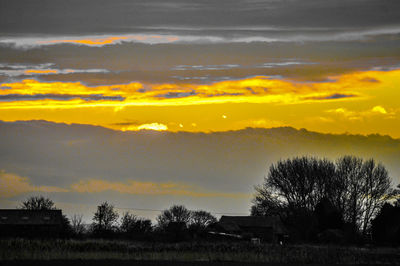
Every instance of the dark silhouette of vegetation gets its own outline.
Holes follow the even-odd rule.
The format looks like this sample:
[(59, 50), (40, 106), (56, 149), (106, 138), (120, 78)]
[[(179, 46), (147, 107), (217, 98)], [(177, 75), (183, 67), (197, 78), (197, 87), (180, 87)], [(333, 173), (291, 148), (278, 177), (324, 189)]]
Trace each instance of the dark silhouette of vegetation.
[(21, 203), (21, 209), (32, 210), (49, 210), (56, 209), (56, 207), (54, 203), (51, 199), (43, 197), (44, 196), (31, 196)]
[(113, 205), (112, 205), (107, 202), (103, 202), (101, 205), (97, 206), (97, 210), (94, 215), (93, 219), (93, 233), (98, 236), (101, 237), (111, 237), (112, 235), (116, 230), (116, 223), (118, 219), (119, 215), (115, 210)]
[(366, 237), (370, 228), (371, 220), (393, 194), (391, 187), (391, 180), (384, 166), (376, 163), (373, 159), (365, 160), (352, 156), (344, 156), (333, 162), (326, 159), (321, 159), (310, 157), (298, 157), (277, 162), (271, 166), (263, 184), (255, 187), (256, 191), (251, 210), (252, 215), (266, 215), (279, 214), (292, 230), (293, 235), (299, 235), (299, 239), (311, 241), (317, 232), (313, 230), (317, 227), (319, 232), (330, 229), (341, 229), (350, 233), (353, 241), (358, 234)]
[(191, 213), (185, 206), (181, 205), (175, 205), (169, 208), (170, 209), (165, 210), (157, 217), (158, 227), (163, 229), (167, 228), (170, 223), (178, 223), (182, 224), (186, 227), (187, 227), (191, 217)]
[(314, 213), (315, 213), (318, 223), (318, 231), (322, 231), (330, 229), (339, 229), (343, 228), (344, 224), (343, 218), (342, 215), (338, 209), (333, 205), (329, 199), (325, 198), (324, 198), (316, 205)]
[[(28, 198), (20, 204), (21, 209), (30, 210), (34, 211), (35, 210), (53, 210), (57, 209), (54, 202), (49, 198), (47, 198), (43, 196), (31, 196)], [(62, 215), (62, 219), (61, 226), (62, 228), (60, 234), (61, 237), (66, 238), (70, 237), (73, 233), (73, 229), (72, 229), (70, 221), (67, 217), (66, 215)]]
[(163, 234), (165, 238), (175, 241), (187, 240), (191, 238), (196, 238), (200, 236), (204, 236), (207, 227), (218, 220), (210, 213), (203, 210), (192, 211), (187, 209), (184, 205), (175, 205), (164, 211), (157, 217), (157, 231)]
[(121, 223), (120, 228), (121, 232), (129, 239), (136, 240), (145, 240), (150, 239), (152, 231), (152, 225), (151, 220), (146, 219), (142, 218), (138, 218), (136, 215), (128, 213), (124, 213), (124, 214), (121, 219)]
[(205, 230), (209, 225), (214, 223), (217, 222), (217, 219), (210, 213), (206, 211), (202, 210), (197, 210), (199, 211), (191, 211), (190, 218), (190, 223), (189, 227), (197, 231)]
[(75, 237), (81, 238), (84, 237), (85, 233), (86, 233), (86, 229), (83, 222), (83, 215), (78, 215), (76, 214), (72, 216), (70, 220), (71, 222), (71, 228), (73, 233)]
[(215, 217), (210, 213), (206, 211), (202, 210), (199, 210), (195, 211), (191, 211), (191, 217), (189, 227), (189, 232), (191, 236), (191, 238), (197, 239), (198, 238), (206, 238), (207, 236), (207, 230), (209, 226), (216, 223), (217, 221), (216, 217)]
[[(400, 245), (400, 185), (395, 189), (391, 189), (391, 180), (385, 167), (372, 159), (366, 160), (351, 156), (344, 156), (333, 162), (329, 160), (310, 157), (300, 157), (279, 161), (271, 166), (263, 184), (255, 187), (256, 192), (252, 202), (251, 215), (256, 216), (279, 216), (289, 231), (290, 238), (295, 241), (307, 241), (323, 243), (341, 243), (370, 240), (369, 235), (374, 243), (386, 245)], [(84, 225), (82, 215), (73, 215), (70, 221), (64, 214), (62, 220), (62, 229), (59, 236), (66, 238), (71, 237), (82, 239), (92, 237), (99, 238), (127, 239), (131, 240), (173, 242), (201, 239), (208, 240), (213, 239), (215, 233), (207, 233), (218, 228), (217, 219), (210, 213), (203, 210), (188, 210), (184, 205), (174, 205), (164, 211), (156, 218), (157, 224), (153, 226), (151, 221), (137, 216), (131, 213), (124, 213), (118, 223), (119, 214), (111, 203), (104, 202), (97, 207), (90, 230)], [(56, 206), (51, 199), (41, 196), (31, 196), (21, 203), (21, 209), (30, 210), (56, 210)]]
[(189, 238), (188, 226), (191, 218), (191, 213), (185, 206), (181, 205), (175, 205), (164, 211), (157, 217), (157, 231), (161, 234), (163, 239), (175, 241), (180, 241), (185, 240)]

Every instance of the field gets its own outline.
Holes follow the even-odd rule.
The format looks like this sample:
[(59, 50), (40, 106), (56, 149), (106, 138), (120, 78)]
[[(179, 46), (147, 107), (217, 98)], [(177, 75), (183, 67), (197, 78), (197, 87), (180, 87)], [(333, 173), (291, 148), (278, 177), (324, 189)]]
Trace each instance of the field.
[[(259, 262), (257, 263), (231, 262), (223, 261), (225, 262), (206, 262), (196, 261), (192, 262), (178, 261), (151, 261), (113, 260), (51, 260), (46, 261), (36, 260), (29, 260), (27, 261), (23, 261), (23, 265), (36, 266), (51, 266), (55, 265), (66, 266), (72, 265), (77, 266), (107, 266), (111, 265), (126, 266), (186, 266), (239, 266), (243, 265), (260, 266), (282, 266), (288, 264), (267, 264)], [(21, 261), (7, 261), (3, 262), (0, 262), (0, 266), (16, 266), (21, 265)], [(292, 264), (295, 265), (307, 265), (305, 264)]]
[(240, 265), (244, 263), (252, 263), (256, 265), (262, 263), (267, 263), (271, 265), (284, 264), (349, 264), (353, 265), (368, 264), (400, 264), (400, 248), (367, 248), (342, 246), (287, 245), (283, 246), (267, 244), (255, 245), (245, 242), (201, 242), (179, 243), (174, 244), (163, 243), (93, 240), (39, 240), (9, 239), (0, 241), (0, 260), (2, 265), (17, 265), (16, 263), (24, 261), (31, 265), (47, 265), (45, 261), (54, 263), (57, 259), (59, 264), (68, 264), (73, 260), (75, 265), (92, 265), (96, 260), (100, 266), (110, 260), (119, 260), (118, 265), (166, 265), (167, 261), (177, 265), (197, 265)]

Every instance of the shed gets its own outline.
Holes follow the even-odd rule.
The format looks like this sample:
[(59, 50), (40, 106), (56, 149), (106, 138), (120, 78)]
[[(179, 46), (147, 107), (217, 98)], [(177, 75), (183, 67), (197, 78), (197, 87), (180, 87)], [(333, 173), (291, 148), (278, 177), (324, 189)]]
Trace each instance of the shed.
[(221, 232), (239, 235), (252, 237), (256, 237), (268, 242), (275, 242), (280, 241), (287, 232), (285, 227), (278, 216), (269, 216), (265, 217), (255, 216), (222, 216), (219, 221), (216, 227)]
[(33, 210), (11, 209), (0, 209), (0, 236), (3, 237), (56, 237), (60, 236), (62, 228), (62, 210)]

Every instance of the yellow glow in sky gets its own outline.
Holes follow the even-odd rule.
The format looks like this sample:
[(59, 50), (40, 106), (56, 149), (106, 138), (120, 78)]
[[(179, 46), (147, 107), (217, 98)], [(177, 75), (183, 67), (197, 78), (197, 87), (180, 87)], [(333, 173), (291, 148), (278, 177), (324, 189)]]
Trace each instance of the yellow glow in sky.
[(0, 84), (0, 96), (4, 99), (0, 104), (1, 119), (7, 121), (40, 119), (58, 122), (92, 124), (120, 130), (139, 130), (144, 129), (178, 131), (182, 130), (199, 132), (234, 130), (250, 127), (263, 127), (290, 126), (328, 133), (340, 133), (344, 132), (366, 134), (377, 133), (400, 137), (400, 106), (398, 102), (400, 98), (400, 70), (372, 71), (356, 72), (330, 77), (326, 82), (304, 82), (261, 76), (246, 79), (225, 81), (204, 85), (188, 83), (175, 83), (155, 84), (134, 82), (127, 84), (121, 84), (97, 86), (88, 86), (78, 82), (43, 82), (31, 79), (10, 83)]

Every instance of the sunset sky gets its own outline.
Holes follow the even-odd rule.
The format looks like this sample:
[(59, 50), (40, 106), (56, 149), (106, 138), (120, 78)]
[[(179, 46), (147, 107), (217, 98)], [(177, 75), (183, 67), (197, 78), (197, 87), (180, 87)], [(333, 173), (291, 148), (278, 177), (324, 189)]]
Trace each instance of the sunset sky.
[[(118, 206), (133, 206), (158, 210), (176, 203), (183, 203), (192, 208), (212, 209), (217, 213), (227, 212), (248, 213), (253, 185), (261, 182), (269, 165), (280, 158), (298, 155), (314, 155), (331, 158), (350, 153), (365, 157), (373, 157), (387, 165), (395, 184), (400, 181), (400, 158), (400, 132), (400, 2), (396, 0), (213, 0), (0, 0), (0, 115), (2, 136), (0, 160), (0, 207), (13, 207), (28, 195), (47, 194), (69, 214), (82, 212), (88, 221), (99, 199), (108, 200)], [(281, 134), (289, 134), (294, 141), (290, 144), (282, 142)], [(156, 212), (139, 214), (153, 218)], [(322, 145), (318, 146), (312, 136), (317, 136)], [(284, 131), (267, 131), (277, 127)], [(253, 131), (249, 128), (258, 128), (265, 131)]]

